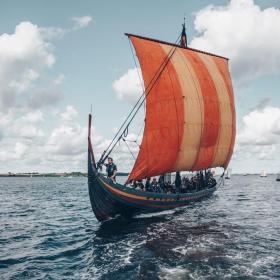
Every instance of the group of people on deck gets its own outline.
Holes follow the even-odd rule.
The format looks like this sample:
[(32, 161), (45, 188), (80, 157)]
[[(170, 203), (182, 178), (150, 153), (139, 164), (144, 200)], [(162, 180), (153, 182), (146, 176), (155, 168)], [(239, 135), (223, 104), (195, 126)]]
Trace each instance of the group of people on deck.
[(204, 189), (210, 188), (216, 185), (216, 181), (211, 171), (210, 170), (203, 172), (204, 171), (197, 172), (197, 174), (189, 179), (188, 177), (181, 178), (180, 172), (176, 172), (175, 182), (171, 183), (171, 181), (164, 181), (164, 175), (161, 175), (158, 180), (155, 178), (151, 179), (149, 176), (146, 180), (144, 185), (143, 180), (139, 180), (131, 182), (130, 185), (133, 188), (140, 190), (149, 192), (164, 193), (170, 194), (173, 193), (185, 193), (198, 191)]
[[(170, 180), (169, 181), (165, 180), (164, 175), (159, 176), (158, 180), (155, 178), (151, 179), (150, 177), (146, 178), (145, 184), (142, 180), (131, 181), (130, 185), (132, 188), (148, 192), (165, 193), (169, 194), (174, 193), (185, 193), (198, 191), (204, 189), (210, 188), (216, 185), (216, 181), (212, 174), (211, 170), (203, 171), (205, 172), (201, 171), (197, 172), (195, 176), (189, 178), (185, 176), (181, 178), (180, 172), (176, 172), (175, 180), (172, 184)], [(108, 163), (103, 165), (107, 166), (106, 167), (107, 177), (111, 179), (112, 181), (116, 182), (117, 166), (113, 163), (113, 159), (109, 157), (108, 159)]]

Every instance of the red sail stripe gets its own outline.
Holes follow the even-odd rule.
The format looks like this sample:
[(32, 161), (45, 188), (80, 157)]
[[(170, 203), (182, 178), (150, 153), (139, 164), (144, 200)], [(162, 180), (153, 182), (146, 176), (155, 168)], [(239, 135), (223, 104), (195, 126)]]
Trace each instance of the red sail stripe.
[(223, 166), (224, 168), (228, 168), (227, 167), (232, 155), (235, 142), (236, 130), (236, 117), (235, 106), (233, 90), (232, 84), (229, 71), (228, 66), (223, 59), (217, 58), (214, 59), (214, 60), (224, 79), (227, 87), (227, 92), (229, 96), (232, 115), (232, 129), (231, 144), (228, 153), (227, 158)]
[(196, 160), (191, 170), (199, 170), (204, 169), (210, 166), (213, 160), (215, 154), (215, 150), (218, 139), (220, 124), (220, 117), (219, 108), (218, 97), (214, 83), (211, 76), (203, 62), (200, 58), (198, 54), (194, 52), (184, 52), (184, 55), (188, 58), (192, 65), (195, 71), (200, 84), (201, 90), (203, 92), (204, 112), (204, 119), (203, 132), (201, 138), (200, 145), (200, 149)]
[[(230, 145), (232, 130), (231, 132), (232, 119), (232, 115), (229, 96), (227, 91), (227, 87), (224, 79), (213, 58), (207, 55), (203, 54), (198, 54), (204, 63), (208, 70), (211, 75), (213, 81), (215, 85), (218, 97), (219, 102), (220, 114), (220, 126), (218, 139), (217, 144), (215, 150), (215, 155), (211, 164), (211, 167), (222, 166), (226, 159)], [(224, 63), (228, 63), (225, 60)]]
[[(146, 120), (143, 138), (140, 150), (135, 164), (128, 180), (134, 179), (135, 180), (153, 176), (166, 172), (172, 169), (176, 161), (183, 133), (184, 113), (183, 99), (176, 71), (170, 60), (168, 64), (154, 86), (149, 93), (146, 100)], [(130, 37), (135, 48), (141, 67), (144, 81), (146, 89), (162, 63), (166, 58), (166, 54), (158, 43), (141, 39), (134, 37)]]

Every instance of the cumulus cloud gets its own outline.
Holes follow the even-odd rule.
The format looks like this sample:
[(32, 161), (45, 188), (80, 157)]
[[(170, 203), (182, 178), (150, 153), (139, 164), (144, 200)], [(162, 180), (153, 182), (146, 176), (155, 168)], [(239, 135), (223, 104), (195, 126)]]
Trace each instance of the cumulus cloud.
[(32, 69), (25, 69), (21, 76), (18, 80), (12, 80), (9, 85), (12, 91), (13, 89), (17, 92), (23, 92), (28, 89), (31, 85), (33, 81), (34, 81), (39, 77), (39, 73)]
[[(0, 172), (17, 171), (39, 171), (43, 172), (47, 171), (86, 170), (87, 132), (87, 126), (83, 126), (79, 124), (77, 110), (72, 106), (67, 106), (67, 109), (55, 115), (56, 119), (55, 125), (49, 129), (46, 129), (46, 120), (50, 119), (51, 115), (38, 110), (27, 113), (11, 120), (11, 119), (0, 115), (0, 128), (5, 126), (5, 134), (1, 141), (0, 152), (0, 162), (7, 162), (7, 165), (0, 165)], [(94, 143), (98, 148), (102, 139), (94, 130)], [(19, 160), (16, 165), (14, 160)]]
[(35, 123), (42, 122), (44, 120), (43, 113), (39, 110), (36, 111), (28, 112), (25, 116), (21, 117), (22, 121), (25, 122)]
[(119, 99), (127, 101), (131, 103), (133, 103), (138, 100), (138, 99), (141, 95), (143, 91), (141, 84), (143, 82), (139, 80), (139, 77), (138, 70), (141, 78), (141, 70), (136, 68), (132, 68), (134, 69), (130, 69), (124, 74), (119, 78), (113, 82), (113, 88), (116, 92)]
[(88, 15), (87, 16), (75, 17), (72, 18), (72, 20), (74, 23), (74, 29), (80, 29), (88, 26), (92, 20), (92, 17)]
[[(252, 173), (255, 168), (269, 168), (257, 161), (269, 161), (269, 167), (276, 170), (278, 157), (280, 150), (280, 137), (279, 139), (280, 131), (280, 108), (267, 105), (267, 106), (260, 108), (256, 108), (243, 117), (241, 127), (237, 134), (236, 141), (235, 150), (233, 158), (233, 162), (238, 162), (235, 169), (251, 170)], [(250, 161), (250, 167), (248, 165)]]
[(232, 73), (235, 80), (240, 84), (247, 83), (253, 79), (262, 75), (280, 72), (280, 37), (275, 35), (279, 33), (280, 25), (280, 10), (272, 7), (270, 8), (262, 9), (252, 0), (232, 0), (225, 6), (217, 6), (211, 5), (201, 10), (196, 14), (195, 23), (195, 28), (199, 33), (191, 42), (192, 47), (223, 55), (230, 58), (230, 64)]
[(77, 111), (73, 106), (69, 105), (68, 107), (67, 105), (66, 111), (60, 114), (61, 118), (64, 123), (71, 123), (75, 121), (78, 115), (78, 112)]
[[(25, 94), (27, 101), (29, 107), (34, 108), (52, 105), (61, 99), (62, 95), (57, 90), (49, 89), (42, 89), (34, 88), (34, 84), (41, 76), (46, 68), (51, 68), (54, 64), (56, 60), (53, 51), (54, 50), (52, 40), (56, 38), (60, 38), (67, 33), (73, 30), (77, 27), (81, 28), (87, 26), (92, 19), (89, 15), (84, 17), (74, 17), (75, 28), (67, 29), (52, 27), (40, 27), (28, 21), (21, 22), (15, 27), (15, 31), (10, 34), (5, 33), (0, 35), (0, 110), (7, 112), (12, 108), (18, 106), (18, 96), (23, 93)], [(58, 86), (63, 82), (65, 77), (62, 73), (54, 79), (53, 85)]]
[(2, 151), (0, 149), (0, 162), (4, 162), (18, 160), (22, 159), (26, 152), (28, 148), (26, 145), (20, 142), (17, 142), (15, 145), (13, 150), (9, 151), (6, 150)]
[(60, 90), (50, 89), (39, 89), (41, 90), (36, 90), (32, 92), (29, 96), (27, 100), (27, 104), (28, 108), (33, 109), (39, 109), (43, 107), (51, 106), (58, 103), (58, 102), (62, 100), (63, 96), (62, 92), (58, 91)]
[(52, 52), (50, 42), (45, 41), (37, 25), (35, 25), (30, 22), (22, 22), (16, 26), (14, 33), (10, 34), (3, 33), (0, 37), (0, 62), (1, 66), (0, 71), (0, 109), (4, 111), (16, 105), (16, 95), (30, 88), (31, 84), (38, 78), (42, 69), (51, 67), (55, 62), (55, 58)]
[(76, 110), (73, 106), (67, 106), (66, 111), (60, 114), (59, 124), (52, 132), (46, 144), (46, 151), (52, 155), (67, 155), (65, 156), (74, 155), (78, 155), (86, 151), (87, 128), (79, 125), (77, 121), (78, 112)]
[(255, 110), (244, 116), (242, 122), (242, 127), (238, 135), (238, 142), (242, 145), (270, 145), (280, 143), (279, 137), (276, 133), (280, 133), (280, 125), (279, 127), (280, 119), (280, 108), (276, 107), (268, 106), (260, 110)]
[[(0, 172), (17, 171), (30, 171), (67, 170), (80, 167), (84, 170), (87, 146), (87, 127), (81, 126), (77, 118), (78, 114), (74, 106), (68, 106), (66, 111), (60, 113), (56, 105), (64, 97), (58, 86), (64, 81), (65, 77), (62, 73), (55, 78), (49, 77), (47, 70), (53, 67), (56, 60), (54, 54), (54, 40), (76, 29), (72, 27), (68, 29), (41, 27), (27, 21), (18, 24), (13, 32), (0, 34), (0, 143), (0, 161), (5, 163), (0, 166)], [(79, 20), (79, 28), (85, 27), (92, 20), (87, 17)], [(95, 136), (95, 143), (99, 144), (101, 137)], [(44, 86), (45, 80), (50, 85)], [(52, 119), (56, 120), (52, 126)]]
[(12, 137), (12, 136), (17, 139), (28, 139), (32, 140), (33, 145), (35, 141), (44, 136), (44, 133), (42, 129), (38, 127), (44, 120), (43, 115), (41, 111), (37, 110), (37, 111), (30, 112), (25, 115), (24, 115), (13, 121), (12, 125), (11, 123), (10, 135), (8, 136)]

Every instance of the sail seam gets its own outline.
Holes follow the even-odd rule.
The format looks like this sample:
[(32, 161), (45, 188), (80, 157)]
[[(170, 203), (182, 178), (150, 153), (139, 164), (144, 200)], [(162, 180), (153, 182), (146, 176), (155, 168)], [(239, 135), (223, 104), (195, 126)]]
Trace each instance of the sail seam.
[[(203, 55), (199, 54), (199, 56), (206, 68), (209, 73), (210, 76), (213, 82), (218, 96), (218, 100), (219, 106), (218, 105), (220, 119), (220, 123), (217, 140), (215, 146), (215, 151), (213, 155), (212, 161), (210, 166), (213, 167), (215, 166), (212, 166), (216, 158), (216, 155), (218, 151), (220, 142), (221, 139), (220, 139), (222, 127), (221, 119), (222, 113), (220, 108), (222, 103), (219, 98), (217, 84), (220, 81), (216, 81), (216, 80), (213, 76), (211, 71), (210, 71), (208, 63), (211, 63), (211, 62), (207, 61), (208, 58), (203, 57)], [(212, 61), (212, 64), (216, 65), (214, 61)], [(219, 70), (217, 69), (216, 69), (218, 73), (220, 74)], [(219, 78), (222, 79), (222, 77)]]
[(215, 86), (211, 76), (205, 64), (201, 58), (200, 59), (200, 54), (191, 54), (189, 55), (191, 62), (191, 64), (196, 65), (196, 74), (199, 79), (199, 83), (202, 88), (202, 99), (204, 106), (203, 127), (203, 131), (200, 140), (200, 149), (198, 155), (192, 168), (192, 170), (199, 170), (203, 169), (207, 166), (211, 165), (213, 159), (214, 149), (217, 139), (219, 129), (218, 124), (220, 123), (219, 112), (217, 114), (218, 109), (218, 98)]
[[(184, 54), (179, 51), (181, 57), (183, 57), (188, 63), (184, 63), (184, 64), (188, 70), (189, 73), (194, 85), (196, 89), (196, 94), (198, 98), (197, 98), (199, 102), (200, 110), (200, 117), (201, 121), (200, 126), (201, 126), (200, 139), (199, 143), (202, 143), (201, 142), (203, 131), (204, 124), (203, 120), (204, 118), (203, 114), (204, 110), (204, 104), (202, 107), (202, 101), (200, 97), (200, 94), (191, 71), (189, 65), (187, 64), (190, 63), (187, 59)], [(197, 149), (196, 157), (197, 159), (197, 157), (199, 153), (200, 144), (199, 145)], [(197, 160), (195, 159), (190, 169), (191, 171), (194, 165), (195, 165), (196, 161)], [(202, 109), (203, 106), (203, 111)]]
[[(166, 69), (172, 88), (172, 94), (173, 96), (172, 100), (173, 98), (175, 105), (176, 115), (177, 123), (176, 121), (177, 131), (177, 155), (176, 159), (178, 156), (178, 154), (180, 150), (180, 145), (181, 143), (179, 135), (179, 124), (178, 111), (177, 104), (174, 92), (174, 88), (172, 79), (171, 78), (170, 73), (168, 69), (168, 67), (166, 67)], [(169, 61), (170, 61), (175, 70), (176, 74), (177, 74), (176, 68), (173, 66), (171, 58)], [(163, 50), (164, 52), (164, 50), (161, 45), (161, 47)], [(177, 49), (175, 49), (174, 54), (176, 50)], [(180, 86), (181, 88), (181, 85)], [(177, 159), (176, 160), (177, 162)], [(173, 167), (174, 169), (174, 166)]]

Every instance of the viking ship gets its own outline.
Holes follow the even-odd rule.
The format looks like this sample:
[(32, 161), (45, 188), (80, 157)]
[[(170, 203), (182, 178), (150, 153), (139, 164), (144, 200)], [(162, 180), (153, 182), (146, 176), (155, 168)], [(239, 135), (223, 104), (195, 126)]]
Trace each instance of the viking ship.
[[(91, 113), (89, 117), (88, 142), (88, 183), (89, 193), (92, 209), (97, 219), (103, 221), (120, 215), (126, 217), (137, 213), (158, 211), (177, 208), (210, 196), (218, 189), (218, 183), (205, 188), (183, 193), (162, 193), (139, 190), (129, 187), (129, 182), (173, 172), (190, 171), (194, 172), (219, 167), (226, 169), (232, 156), (235, 139), (235, 111), (233, 89), (228, 66), (228, 58), (218, 55), (188, 47), (185, 29), (185, 23), (183, 29), (175, 43), (171, 43), (126, 33), (136, 52), (142, 73), (145, 88), (142, 94), (118, 131), (108, 147), (103, 153), (99, 161), (95, 161), (91, 138)], [(108, 157), (116, 145), (126, 134), (129, 126), (141, 106), (145, 106), (146, 111), (142, 141), (136, 160), (127, 180), (127, 184), (118, 184), (100, 173), (100, 167)]]

